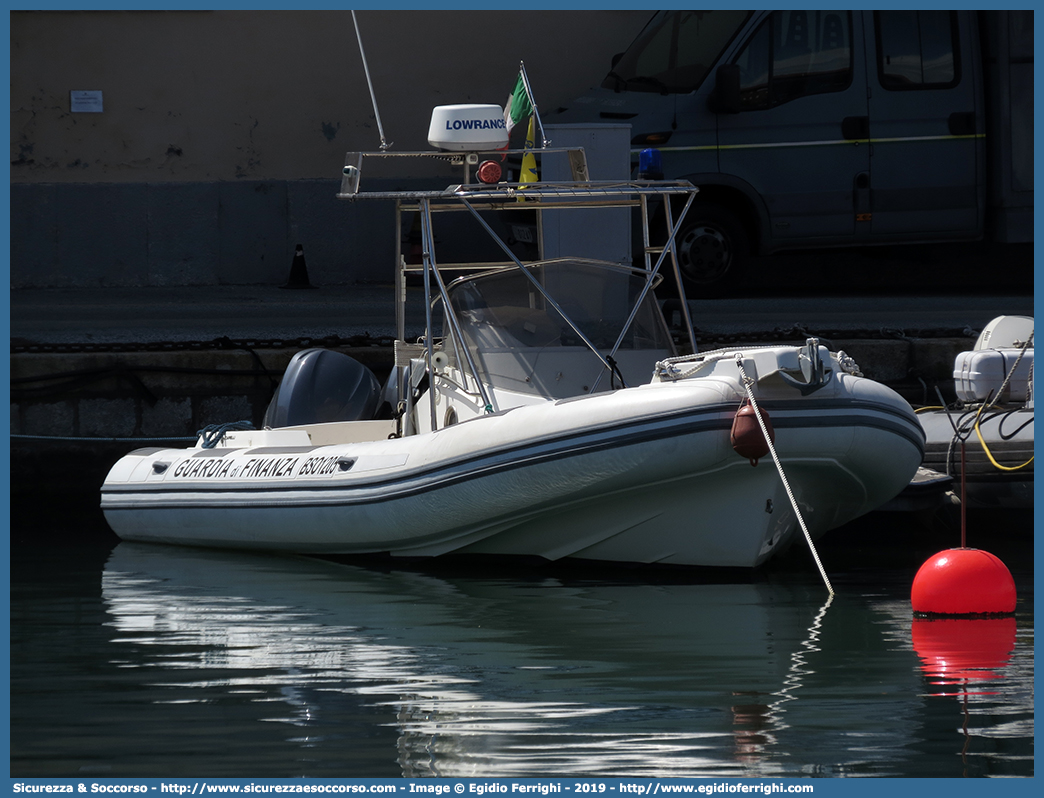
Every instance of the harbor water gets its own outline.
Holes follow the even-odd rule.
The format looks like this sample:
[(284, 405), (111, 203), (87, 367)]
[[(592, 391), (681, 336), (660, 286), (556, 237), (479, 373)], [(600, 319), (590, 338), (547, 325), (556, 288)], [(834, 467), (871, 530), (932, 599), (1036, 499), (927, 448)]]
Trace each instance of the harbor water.
[(55, 522), (14, 519), (11, 573), (11, 775), (18, 777), (269, 777), (969, 777), (1034, 775), (1032, 520), (972, 519), (969, 535), (991, 535), (989, 549), (1005, 560), (1015, 577), (1019, 599), (1014, 620), (915, 621), (909, 606), (909, 586), (919, 563), (938, 550), (941, 537), (907, 516), (875, 514), (829, 535), (819, 548), (837, 595), (831, 601), (806, 550), (792, 549), (780, 564), (754, 573), (560, 566), (530, 562), (449, 560), (420, 566), (388, 560), (353, 562), (124, 543), (106, 536), (95, 513)]

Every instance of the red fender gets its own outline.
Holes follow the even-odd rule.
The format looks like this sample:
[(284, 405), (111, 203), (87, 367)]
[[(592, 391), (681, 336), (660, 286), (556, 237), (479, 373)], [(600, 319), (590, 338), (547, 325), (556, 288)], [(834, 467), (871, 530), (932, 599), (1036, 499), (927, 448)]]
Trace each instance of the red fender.
[[(730, 439), (732, 446), (736, 452), (750, 461), (752, 466), (756, 466), (759, 459), (769, 453), (769, 446), (760, 427), (755, 410), (750, 404), (749, 399), (745, 399), (735, 415), (732, 426)], [(770, 418), (764, 409), (759, 409), (770, 439), (774, 443), (774, 432)]]

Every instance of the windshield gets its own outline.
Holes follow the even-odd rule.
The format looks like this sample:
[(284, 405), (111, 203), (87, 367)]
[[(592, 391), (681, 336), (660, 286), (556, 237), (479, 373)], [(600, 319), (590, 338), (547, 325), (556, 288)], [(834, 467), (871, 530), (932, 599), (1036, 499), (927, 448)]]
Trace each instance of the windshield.
[[(586, 392), (605, 367), (572, 327), (520, 270), (513, 269), (462, 280), (450, 287), (449, 298), (482, 379), (497, 387), (561, 399)], [(604, 355), (610, 354), (644, 284), (644, 275), (608, 264), (567, 259), (528, 266), (530, 272), (585, 336)], [(648, 381), (657, 360), (673, 354), (673, 343), (653, 294), (648, 292), (615, 357), (629, 385)], [(612, 382), (606, 374), (598, 385), (607, 390)], [(447, 335), (447, 347), (453, 346)]]
[(622, 56), (602, 83), (602, 87), (618, 91), (643, 91), (667, 93), (687, 93), (696, 90), (708, 75), (729, 42), (737, 33), (751, 12), (744, 11), (664, 11), (657, 14)]

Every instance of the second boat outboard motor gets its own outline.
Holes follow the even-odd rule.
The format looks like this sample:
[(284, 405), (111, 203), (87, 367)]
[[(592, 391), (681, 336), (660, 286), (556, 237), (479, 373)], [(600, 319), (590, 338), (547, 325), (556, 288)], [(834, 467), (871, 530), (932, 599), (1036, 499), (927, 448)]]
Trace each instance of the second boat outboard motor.
[(264, 417), (263, 426), (274, 428), (307, 424), (372, 419), (380, 397), (381, 388), (376, 378), (368, 368), (350, 356), (326, 349), (314, 348), (296, 353), (288, 365), (283, 378), (271, 400)]

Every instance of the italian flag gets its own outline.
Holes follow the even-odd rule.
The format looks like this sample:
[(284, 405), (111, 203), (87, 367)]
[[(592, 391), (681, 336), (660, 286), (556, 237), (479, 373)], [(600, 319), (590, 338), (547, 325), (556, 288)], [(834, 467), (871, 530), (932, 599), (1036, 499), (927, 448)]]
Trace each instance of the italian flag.
[(521, 70), (520, 70), (514, 90), (508, 99), (505, 108), (505, 120), (507, 131), (509, 136), (515, 125), (533, 114), (534, 107)]

